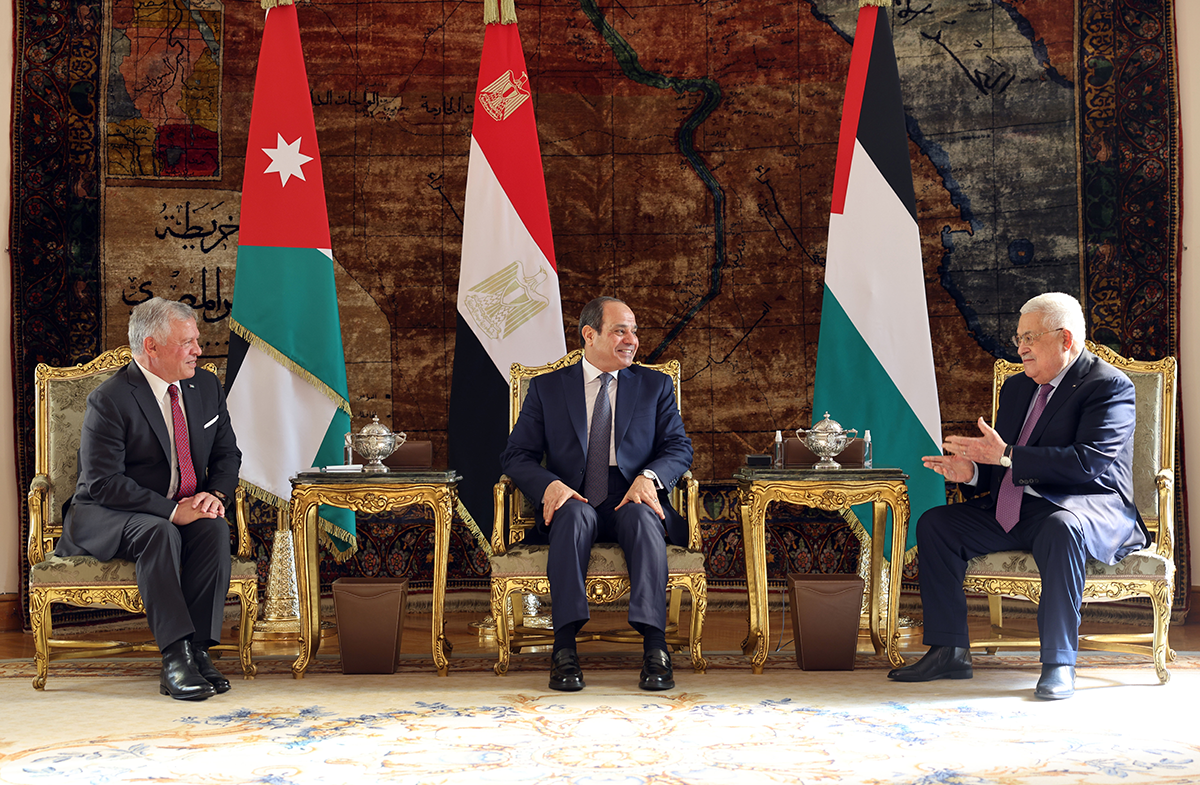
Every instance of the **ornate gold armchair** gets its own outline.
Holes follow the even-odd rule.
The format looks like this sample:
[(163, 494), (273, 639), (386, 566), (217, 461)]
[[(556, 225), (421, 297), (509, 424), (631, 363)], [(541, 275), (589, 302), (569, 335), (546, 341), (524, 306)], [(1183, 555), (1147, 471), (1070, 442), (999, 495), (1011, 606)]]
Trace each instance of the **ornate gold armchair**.
[[(524, 625), (521, 594), (545, 595), (551, 591), (546, 573), (549, 546), (522, 544), (523, 534), (534, 526), (534, 508), (510, 479), (503, 475), (494, 488), (494, 521), (491, 544), (491, 612), (496, 624), (499, 655), (494, 671), (501, 676), (507, 672), (511, 653), (526, 647), (553, 644), (552, 631)], [(703, 623), (707, 605), (707, 583), (698, 522), (698, 484), (689, 471), (672, 493), (672, 502), (689, 523), (689, 547), (667, 546), (669, 594), (667, 644), (675, 649), (688, 647), (695, 672), (705, 673), (707, 664), (701, 653)], [(598, 603), (614, 602), (630, 592), (630, 583), (623, 553), (617, 544), (599, 542), (593, 547), (585, 584), (588, 599)], [(510, 431), (515, 424), (532, 378), (578, 362), (583, 352), (577, 349), (556, 362), (532, 368), (513, 363), (510, 374)], [(578, 640), (602, 640), (635, 643), (642, 641), (639, 633), (629, 630), (582, 632)], [(673, 381), (677, 405), (680, 401), (680, 364), (675, 360), (660, 364), (643, 366), (666, 373)], [(679, 625), (683, 589), (691, 596), (690, 626), (686, 634), (680, 632)]]
[[(107, 351), (88, 363), (62, 369), (39, 363), (35, 370), (35, 473), (28, 495), (30, 530), (28, 543), (30, 620), (35, 643), (35, 689), (44, 689), (50, 661), (67, 657), (100, 657), (135, 651), (158, 651), (156, 643), (53, 639), (51, 609), (54, 602), (84, 607), (117, 607), (133, 613), (145, 612), (138, 590), (134, 562), (118, 559), (103, 562), (88, 556), (58, 557), (53, 554), (56, 541), (62, 534), (62, 504), (74, 492), (78, 470), (78, 453), (87, 395), (133, 358), (128, 346)], [(241, 609), (238, 645), (214, 645), (213, 650), (237, 650), (245, 678), (252, 678), (257, 671), (251, 659), (251, 634), (257, 610), (257, 566), (250, 553), (250, 542), (244, 518), (237, 518), (238, 550), (233, 562), (230, 592), (238, 597)], [(205, 369), (216, 371), (210, 363)]]
[[(1087, 560), (1083, 602), (1110, 601), (1142, 596), (1149, 598), (1153, 612), (1153, 632), (1080, 636), (1080, 650), (1103, 650), (1151, 655), (1159, 679), (1164, 684), (1170, 677), (1165, 664), (1175, 659), (1175, 652), (1169, 648), (1168, 635), (1174, 588), (1174, 468), (1176, 393), (1176, 361), (1172, 356), (1156, 361), (1133, 361), (1088, 341), (1088, 349), (1127, 374), (1135, 385), (1136, 424), (1134, 438), (1134, 499), (1146, 525), (1155, 538), (1151, 546), (1126, 556), (1120, 563), (1111, 566), (1091, 559)], [(971, 642), (972, 648), (986, 648), (990, 654), (1000, 647), (1038, 647), (1037, 632), (1004, 626), (1001, 605), (1003, 596), (1016, 597), (1038, 602), (1041, 588), (1040, 577), (1031, 553), (1023, 551), (1005, 551), (977, 557), (968, 564), (964, 588), (988, 594), (992, 637)], [(1008, 377), (1022, 372), (1022, 365), (997, 359), (994, 370), (993, 391), (993, 425), (1001, 386)]]

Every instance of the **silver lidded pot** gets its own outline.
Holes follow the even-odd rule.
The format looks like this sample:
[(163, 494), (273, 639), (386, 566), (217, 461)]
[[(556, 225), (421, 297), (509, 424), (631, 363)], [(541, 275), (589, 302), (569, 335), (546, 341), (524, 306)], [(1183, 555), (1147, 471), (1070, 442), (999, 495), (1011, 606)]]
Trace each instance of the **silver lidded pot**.
[(362, 470), (369, 473), (388, 472), (388, 467), (381, 462), (388, 457), (406, 441), (406, 434), (402, 432), (396, 433), (389, 430), (386, 425), (380, 423), (377, 414), (371, 422), (351, 437), (353, 449), (367, 461)]
[(817, 470), (840, 469), (841, 465), (832, 458), (841, 453), (852, 438), (856, 437), (857, 429), (845, 429), (836, 421), (830, 419), (829, 413), (825, 412), (823, 420), (810, 429), (796, 428), (796, 435), (820, 460), (812, 467)]

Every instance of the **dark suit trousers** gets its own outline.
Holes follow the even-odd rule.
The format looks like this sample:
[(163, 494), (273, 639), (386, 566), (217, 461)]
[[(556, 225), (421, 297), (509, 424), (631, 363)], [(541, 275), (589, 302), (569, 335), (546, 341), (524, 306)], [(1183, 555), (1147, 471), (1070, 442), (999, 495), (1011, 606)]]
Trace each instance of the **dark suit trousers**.
[(924, 644), (968, 647), (967, 608), (963, 585), (967, 562), (976, 556), (997, 551), (1031, 550), (1041, 576), (1041, 594), (1037, 615), (1042, 664), (1075, 665), (1082, 594), (1085, 576), (1086, 544), (1077, 516), (1043, 499), (1027, 495), (1023, 498), (1020, 521), (1006, 534), (995, 518), (994, 508), (982, 508), (969, 502), (932, 508), (920, 517), (917, 530), (919, 572), (924, 618)]
[(225, 600), (229, 589), (231, 569), (229, 526), (225, 518), (201, 519), (179, 527), (161, 517), (140, 513), (132, 515), (125, 525), (117, 556), (135, 562), (139, 591), (145, 606), (150, 629), (160, 649), (188, 636), (201, 647), (220, 642)]
[(586, 620), (590, 617), (585, 590), (585, 578), (594, 542), (617, 542), (623, 550), (629, 571), (631, 588), (628, 618), (631, 624), (645, 624), (661, 629), (666, 628), (666, 598), (667, 564), (664, 523), (647, 504), (628, 503), (619, 510), (615, 509), (628, 489), (628, 484), (616, 469), (612, 467), (609, 474), (609, 496), (596, 508), (577, 500), (570, 500), (554, 513), (549, 528), (549, 545), (548, 577), (551, 588), (553, 625), (556, 630), (567, 624)]

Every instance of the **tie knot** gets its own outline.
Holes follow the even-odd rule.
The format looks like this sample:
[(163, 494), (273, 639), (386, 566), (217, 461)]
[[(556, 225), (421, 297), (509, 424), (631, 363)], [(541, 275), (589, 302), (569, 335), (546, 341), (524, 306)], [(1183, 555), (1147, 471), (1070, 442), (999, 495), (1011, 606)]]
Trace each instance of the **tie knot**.
[(1047, 383), (1040, 385), (1039, 390), (1039, 397), (1044, 400), (1047, 399), (1054, 388), (1052, 384)]
[(598, 377), (602, 385), (602, 389), (607, 387), (611, 380), (612, 376), (609, 372), (605, 372)]
[(178, 400), (179, 391), (177, 385), (173, 383), (168, 386), (168, 391), (169, 395), (173, 402)]

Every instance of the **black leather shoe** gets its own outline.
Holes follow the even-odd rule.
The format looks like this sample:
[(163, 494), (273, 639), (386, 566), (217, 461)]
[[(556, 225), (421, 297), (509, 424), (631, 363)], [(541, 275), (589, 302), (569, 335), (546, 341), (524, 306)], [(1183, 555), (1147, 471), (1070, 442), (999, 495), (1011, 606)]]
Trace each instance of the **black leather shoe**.
[(888, 674), (889, 679), (902, 682), (923, 682), (941, 679), (970, 679), (973, 675), (971, 656), (969, 648), (944, 646), (931, 646), (924, 656), (916, 663), (891, 670)]
[(1034, 694), (1036, 698), (1048, 700), (1059, 700), (1069, 698), (1074, 694), (1075, 670), (1073, 666), (1067, 665), (1061, 665), (1043, 664), (1041, 675), (1037, 683)]
[(217, 694), (221, 694), (230, 690), (232, 684), (215, 667), (212, 661), (207, 648), (193, 646), (193, 659), (198, 673), (213, 686)]
[(640, 675), (639, 687), (644, 690), (655, 691), (667, 690), (675, 687), (673, 676), (673, 667), (669, 654), (664, 650), (654, 649), (645, 653), (643, 665)]
[(212, 684), (197, 671), (190, 640), (181, 640), (170, 645), (162, 651), (162, 664), (160, 680), (160, 693), (181, 700), (202, 700), (214, 695), (216, 691)]
[(563, 648), (552, 655), (552, 666), (549, 683), (549, 688), (553, 690), (571, 692), (582, 690), (585, 685), (576, 649)]

